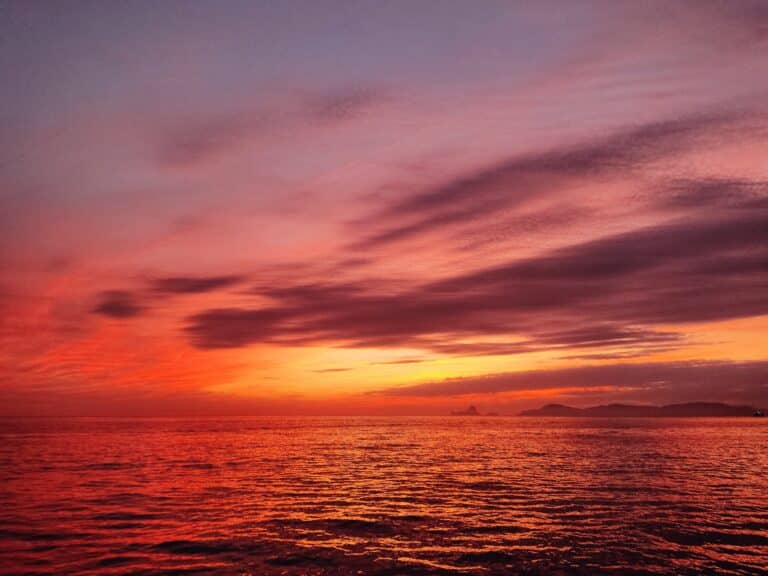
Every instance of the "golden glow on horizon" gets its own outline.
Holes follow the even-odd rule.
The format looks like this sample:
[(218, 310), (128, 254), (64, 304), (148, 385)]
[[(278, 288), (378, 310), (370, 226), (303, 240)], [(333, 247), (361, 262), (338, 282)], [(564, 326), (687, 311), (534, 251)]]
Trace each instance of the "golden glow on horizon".
[[(588, 28), (562, 27), (561, 19), (528, 18), (527, 9), (489, 9), (498, 28), (465, 7), (455, 9), (470, 26), (460, 38), (443, 32), (445, 23), (430, 17), (419, 30), (374, 20), (365, 50), (346, 52), (334, 44), (353, 32), (324, 20), (294, 36), (281, 29), (269, 30), (280, 53), (248, 53), (259, 18), (227, 33), (189, 16), (191, 26), (170, 27), (164, 35), (111, 22), (138, 51), (116, 55), (109, 34), (87, 34), (70, 46), (71, 34), (91, 20), (75, 18), (66, 30), (39, 9), (22, 14), (45, 34), (9, 36), (11, 82), (3, 102), (14, 121), (8, 142), (0, 142), (2, 200), (0, 310), (0, 401), (18, 407), (135, 406), (137, 413), (156, 400), (158, 412), (186, 401), (193, 410), (222, 401), (228, 412), (246, 406), (313, 407), (418, 406), (441, 412), (452, 399), (373, 394), (385, 390), (487, 376), (599, 367), (714, 363), (752, 364), (744, 401), (760, 399), (768, 313), (764, 300), (768, 186), (765, 39), (730, 13), (680, 9), (672, 31), (659, 35), (657, 17), (645, 8), (581, 14)], [(642, 397), (631, 385), (597, 391), (607, 398)], [(406, 55), (399, 50), (426, 37), (434, 49)], [(543, 392), (531, 389), (506, 398), (538, 398)], [(728, 383), (706, 394), (731, 398)], [(578, 397), (576, 389), (561, 387), (550, 393)], [(103, 54), (104, 63), (91, 66), (93, 54)]]

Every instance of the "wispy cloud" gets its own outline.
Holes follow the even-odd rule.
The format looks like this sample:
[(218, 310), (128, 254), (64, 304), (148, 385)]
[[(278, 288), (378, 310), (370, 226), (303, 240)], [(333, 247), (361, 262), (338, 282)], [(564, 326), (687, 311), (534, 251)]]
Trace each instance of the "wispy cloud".
[(245, 281), (246, 277), (239, 275), (223, 275), (219, 276), (210, 276), (188, 277), (180, 276), (157, 278), (153, 279), (150, 284), (152, 289), (157, 292), (167, 294), (191, 294), (204, 293), (230, 287)]
[(354, 88), (347, 90), (341, 90), (335, 93), (327, 94), (307, 99), (308, 118), (325, 122), (336, 122), (351, 119), (370, 110), (374, 107), (384, 102), (387, 98), (382, 92), (371, 89)]
[[(610, 236), (426, 284), (392, 294), (380, 291), (375, 283), (295, 285), (262, 292), (278, 305), (254, 310), (232, 309), (203, 312), (190, 318), (187, 330), (198, 347), (242, 346), (261, 341), (332, 342), (350, 346), (419, 346), (449, 353), (521, 353), (529, 351), (573, 347), (670, 347), (678, 344), (681, 336), (646, 328), (679, 323), (721, 320), (768, 313), (768, 301), (761, 296), (768, 285), (768, 210), (740, 210), (721, 218), (685, 219)], [(509, 343), (465, 343), (469, 339), (493, 335), (513, 338)]]
[(220, 113), (201, 119), (197, 117), (181, 119), (173, 123), (160, 135), (159, 158), (161, 164), (176, 168), (194, 167), (238, 153), (244, 149), (257, 145), (267, 146), (270, 139), (286, 133), (295, 133), (322, 126), (328, 127), (352, 120), (387, 100), (384, 96), (374, 89), (357, 87), (329, 93), (309, 95), (295, 102), (288, 98), (278, 105), (258, 110), (242, 110)]
[(334, 373), (350, 371), (352, 369), (350, 368), (341, 367), (338, 367), (334, 368), (329, 368), (313, 370), (313, 372), (318, 373)]
[(540, 370), (493, 374), (431, 382), (415, 385), (389, 388), (372, 393), (393, 396), (429, 397), (493, 394), (538, 390), (559, 389), (581, 390), (586, 393), (593, 389), (613, 388), (618, 390), (654, 392), (659, 398), (695, 397), (700, 398), (728, 398), (731, 394), (742, 399), (757, 399), (764, 401), (768, 396), (765, 384), (768, 373), (768, 362), (691, 362), (616, 364), (572, 367), (552, 370)]
[(108, 291), (100, 294), (98, 304), (94, 307), (93, 312), (97, 314), (114, 318), (124, 319), (131, 318), (141, 315), (144, 311), (144, 306), (138, 302), (134, 294), (126, 291)]
[(742, 111), (695, 115), (633, 127), (608, 136), (593, 139), (580, 144), (506, 159), (493, 166), (463, 175), (451, 181), (397, 200), (354, 224), (359, 229), (373, 226), (383, 228), (353, 243), (354, 248), (367, 250), (394, 242), (411, 238), (453, 225), (474, 222), (503, 211), (515, 210), (534, 199), (540, 201), (543, 196), (558, 194), (579, 182), (621, 177), (623, 178), (655, 161), (670, 158), (718, 137), (726, 129), (732, 130), (746, 119)]
[(660, 184), (657, 188), (649, 193), (658, 208), (665, 210), (675, 209), (700, 212), (721, 209), (768, 209), (768, 182), (731, 178), (711, 178), (677, 179)]

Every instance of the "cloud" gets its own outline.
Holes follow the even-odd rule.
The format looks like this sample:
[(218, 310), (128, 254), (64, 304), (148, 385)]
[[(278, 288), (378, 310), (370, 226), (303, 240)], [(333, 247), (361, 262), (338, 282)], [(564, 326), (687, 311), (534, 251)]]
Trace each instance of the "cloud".
[(350, 88), (307, 98), (292, 106), (283, 104), (275, 108), (259, 110), (244, 110), (220, 114), (202, 119), (185, 119), (175, 122), (162, 136), (159, 148), (159, 159), (162, 164), (172, 167), (186, 167), (200, 165), (237, 152), (246, 147), (259, 142), (267, 143), (267, 139), (286, 132), (296, 133), (300, 129), (309, 127), (310, 123), (330, 125), (353, 119), (384, 100), (376, 90), (364, 88)]
[(318, 373), (329, 373), (344, 372), (352, 370), (351, 368), (347, 368), (342, 367), (338, 368), (329, 368), (313, 370), (313, 372)]
[(201, 348), (222, 348), (241, 347), (259, 341), (267, 341), (274, 334), (279, 322), (285, 318), (286, 314), (278, 309), (253, 310), (235, 309), (212, 309), (190, 317), (186, 331), (194, 344)]
[(310, 117), (326, 122), (337, 122), (358, 116), (384, 100), (383, 96), (377, 91), (371, 89), (354, 88), (347, 90), (342, 90), (334, 93), (308, 99), (308, 106)]
[(549, 370), (537, 370), (459, 378), (380, 390), (372, 394), (392, 396), (425, 397), (453, 396), (558, 389), (581, 389), (585, 391), (607, 387), (634, 391), (639, 390), (653, 391), (658, 397), (719, 398), (735, 395), (739, 397), (764, 402), (768, 399), (768, 361), (751, 362), (687, 362), (618, 364), (583, 366)]
[(564, 188), (579, 182), (622, 177), (655, 161), (669, 158), (721, 136), (744, 120), (744, 113), (730, 112), (694, 115), (634, 127), (575, 145), (510, 158), (489, 167), (465, 174), (444, 184), (398, 199), (367, 217), (351, 223), (356, 230), (368, 230), (373, 226), (379, 229), (352, 243), (351, 249), (368, 250), (424, 234), (453, 225), (477, 222), (503, 211), (516, 210), (535, 199), (562, 192)]
[(182, 122), (170, 129), (161, 144), (160, 159), (163, 164), (174, 167), (190, 166), (206, 162), (238, 149), (259, 132), (259, 128), (267, 128), (266, 121), (255, 115), (243, 113), (230, 113), (200, 121)]
[(700, 179), (677, 179), (667, 183), (652, 192), (656, 207), (662, 209), (681, 209), (699, 211), (717, 209), (735, 209), (768, 208), (768, 182), (729, 178), (702, 178)]
[[(723, 2), (712, 0), (709, 5), (719, 17), (719, 22), (722, 28), (723, 21), (728, 23), (730, 29), (740, 32), (739, 36), (748, 44), (765, 42), (768, 38), (768, 7), (763, 0), (742, 0), (735, 2)], [(702, 9), (699, 2), (691, 2), (695, 10)]]
[(92, 309), (94, 313), (110, 317), (127, 319), (141, 315), (145, 312), (150, 304), (161, 296), (167, 296), (206, 293), (235, 285), (246, 280), (245, 276), (235, 275), (219, 275), (221, 276), (171, 277), (152, 278), (149, 282), (149, 292), (145, 291), (114, 290), (102, 292), (97, 296), (99, 303)]
[(240, 275), (222, 275), (220, 276), (196, 277), (166, 277), (153, 279), (151, 282), (151, 287), (155, 292), (167, 294), (193, 294), (210, 292), (223, 288), (227, 288), (245, 281), (245, 277)]
[(114, 318), (126, 319), (136, 317), (143, 313), (144, 307), (138, 303), (135, 297), (132, 293), (125, 291), (106, 291), (99, 295), (100, 301), (93, 310), (94, 313)]
[(253, 310), (235, 309), (204, 312), (189, 319), (187, 331), (201, 347), (236, 347), (255, 342), (330, 343), (343, 346), (374, 347), (384, 346), (417, 347), (453, 354), (510, 354), (574, 348), (600, 348), (661, 350), (683, 344), (683, 336), (656, 327), (768, 314), (768, 210), (739, 210), (717, 218), (687, 218), (606, 237), (409, 288), (393, 291), (374, 281), (348, 284), (297, 284), (259, 291), (275, 305)]
[(556, 233), (579, 224), (587, 222), (596, 215), (596, 209), (585, 205), (577, 205), (561, 201), (555, 205), (511, 215), (506, 215), (497, 222), (491, 221), (480, 221), (475, 226), (471, 225), (456, 231), (451, 237), (456, 240), (462, 251), (470, 252), (489, 244), (513, 240), (524, 240), (538, 235), (542, 237), (544, 233)]
[[(674, 349), (686, 343), (684, 337), (678, 333), (657, 331), (608, 323), (598, 324), (585, 324), (575, 328), (559, 328), (540, 331), (532, 330), (525, 341), (508, 343), (500, 342), (446, 342), (436, 341), (431, 343), (425, 339), (424, 344), (434, 352), (467, 356), (472, 355), (507, 355), (522, 354), (547, 350), (567, 350), (573, 348), (631, 348), (632, 355), (636, 356)], [(615, 353), (599, 355), (603, 357), (617, 355), (626, 358), (626, 352), (613, 352)]]
[(425, 362), (429, 360), (428, 358), (405, 358), (401, 359), (390, 360), (386, 361), (372, 362), (371, 365), (392, 365), (413, 364), (417, 364)]

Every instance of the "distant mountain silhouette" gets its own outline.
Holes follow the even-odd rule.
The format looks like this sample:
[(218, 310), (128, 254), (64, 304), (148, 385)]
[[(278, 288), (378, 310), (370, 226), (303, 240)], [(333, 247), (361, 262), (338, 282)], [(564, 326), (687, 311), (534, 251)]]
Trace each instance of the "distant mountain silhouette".
[(741, 405), (731, 405), (720, 403), (697, 402), (659, 406), (615, 404), (597, 406), (585, 408), (576, 408), (559, 404), (549, 404), (537, 409), (524, 410), (519, 414), (523, 416), (601, 417), (716, 417), (739, 416), (751, 416), (757, 412), (756, 407)]

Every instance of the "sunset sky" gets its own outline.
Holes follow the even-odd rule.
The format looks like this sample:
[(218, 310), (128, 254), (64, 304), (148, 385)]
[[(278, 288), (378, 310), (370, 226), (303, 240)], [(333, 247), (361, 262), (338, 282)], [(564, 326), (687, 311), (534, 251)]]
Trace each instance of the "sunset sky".
[(2, 2), (0, 10), (0, 415), (442, 414), (469, 404), (506, 414), (553, 401), (582, 407), (606, 402), (663, 403), (698, 400), (768, 405), (768, 3), (761, 1), (363, 2), (365, 1)]

